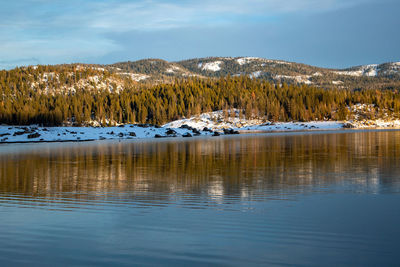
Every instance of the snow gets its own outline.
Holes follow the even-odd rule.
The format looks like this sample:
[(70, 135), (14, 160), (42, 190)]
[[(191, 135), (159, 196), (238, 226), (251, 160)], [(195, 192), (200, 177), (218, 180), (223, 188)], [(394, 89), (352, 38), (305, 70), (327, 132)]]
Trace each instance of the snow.
[[(120, 92), (123, 88), (123, 81), (118, 76), (114, 75), (110, 77), (106, 78), (102, 75), (94, 75), (84, 78), (77, 77), (79, 80), (74, 84), (71, 87), (64, 83), (60, 85), (60, 75), (54, 72), (42, 72), (36, 80), (30, 82), (30, 86), (32, 89), (36, 89), (46, 93), (51, 93), (54, 91), (72, 92), (76, 91), (76, 88), (80, 89), (99, 90), (106, 90)], [(150, 76), (140, 74), (121, 73), (121, 75), (129, 75), (133, 79), (138, 81), (144, 79)], [(66, 72), (65, 74), (69, 77), (75, 76), (73, 72)], [(52, 81), (57, 85), (49, 87), (49, 81)], [(79, 64), (76, 68), (83, 68)], [(117, 85), (114, 89), (113, 85)]]
[(98, 67), (94, 67), (91, 69), (102, 71), (104, 72), (105, 70), (105, 68)]
[(94, 76), (92, 76), (88, 77), (88, 80), (97, 84), (100, 82), (100, 77), (96, 75)]
[(332, 81), (332, 84), (336, 85), (340, 85), (344, 83), (344, 82), (339, 80), (337, 81)]
[(215, 71), (213, 72), (218, 71), (221, 69), (220, 64), (222, 64), (222, 61), (213, 61), (215, 62), (200, 63), (199, 62), (198, 67), (202, 69), (202, 70)]
[(383, 74), (398, 74), (400, 70), (400, 62), (394, 62), (390, 64), (387, 70), (384, 70)]
[(334, 130), (343, 128), (343, 123), (334, 121), (312, 121), (310, 122), (286, 122), (272, 123), (268, 123), (260, 125), (256, 125), (247, 127), (247, 131), (272, 131), (270, 132), (279, 131), (291, 131), (314, 130)]
[(358, 70), (359, 71), (337, 71), (333, 72), (339, 75), (355, 76), (362, 76), (362, 71)]
[[(349, 121), (351, 122), (333, 121), (321, 121), (299, 122), (271, 122), (259, 119), (253, 119), (239, 118), (239, 110), (235, 109), (224, 111), (216, 111), (202, 114), (186, 119), (182, 119), (165, 124), (163, 127), (178, 128), (184, 125), (199, 129), (206, 127), (213, 131), (221, 131), (224, 129), (232, 129), (243, 133), (246, 132), (282, 132), (299, 131), (322, 130), (336, 130), (343, 129), (345, 125), (351, 124), (355, 128), (388, 128), (386, 127), (400, 128), (400, 120), (395, 119), (381, 120)], [(358, 104), (349, 108), (354, 112), (359, 112), (365, 110), (371, 110), (374, 106), (372, 105)]]
[(292, 63), (289, 62), (277, 60), (269, 60), (269, 62), (272, 62), (278, 64), (289, 65)]
[[(375, 120), (361, 119), (356, 115), (354, 121), (345, 122), (337, 121), (284, 122), (272, 122), (260, 119), (245, 119), (236, 108), (231, 110), (210, 112), (191, 117), (178, 120), (168, 123), (162, 126), (133, 124), (108, 127), (39, 127), (34, 125), (28, 126), (14, 126), (0, 125), (0, 143), (31, 142), (62, 142), (85, 141), (111, 139), (146, 139), (160, 137), (184, 137), (185, 134), (205, 136), (210, 136), (217, 132), (222, 133), (224, 129), (230, 129), (243, 133), (270, 132), (310, 131), (317, 130), (337, 130), (350, 127), (353, 128), (400, 128), (400, 119), (379, 119)], [(365, 111), (372, 111), (375, 105), (357, 104), (348, 108), (352, 111), (360, 114)]]
[[(348, 109), (351, 111), (356, 115), (354, 117), (357, 121), (365, 117), (366, 114), (370, 114), (375, 113), (375, 105), (373, 104), (368, 104), (370, 105), (365, 104), (361, 104), (360, 103), (353, 105)], [(380, 110), (386, 113), (386, 112), (384, 109)]]
[(143, 74), (129, 73), (119, 73), (117, 74), (128, 76), (133, 80), (139, 82), (139, 81), (144, 80), (150, 77), (151, 76)]
[(400, 128), (400, 120), (396, 119), (397, 120), (388, 120), (379, 119), (375, 120), (371, 120), (351, 121), (350, 123), (352, 126), (356, 128), (362, 128), (360, 129), (367, 128)]
[(256, 71), (252, 73), (251, 73), (250, 77), (253, 78), (257, 78), (261, 76), (262, 72), (263, 71)]
[(243, 120), (239, 119), (239, 110), (233, 110), (227, 112), (232, 116), (228, 118), (223, 118), (223, 111), (217, 111), (206, 113), (201, 114), (197, 116), (194, 116), (188, 119), (183, 119), (174, 121), (163, 125), (163, 127), (178, 128), (185, 124), (191, 127), (197, 128), (198, 129), (202, 129), (206, 127), (213, 130), (220, 130), (226, 128), (239, 128), (251, 124), (259, 124), (263, 122), (260, 120)]
[(368, 65), (365, 65), (358, 67), (354, 70), (347, 70), (339, 71), (335, 71), (333, 72), (339, 75), (355, 76), (357, 77), (364, 76), (373, 77), (377, 76), (378, 72), (378, 65), (376, 64), (372, 64)]
[(239, 65), (244, 65), (256, 60), (263, 60), (257, 57), (241, 57), (243, 58), (239, 58), (236, 60)]
[(180, 67), (176, 66), (171, 66), (170, 68), (166, 69), (166, 71), (164, 72), (171, 73), (175, 73), (175, 71), (179, 71), (182, 69)]
[(44, 72), (42, 75), (41, 83), (42, 82), (48, 82), (50, 80), (54, 79), (54, 78), (58, 79), (59, 75), (57, 73), (57, 75), (53, 72)]
[[(239, 65), (243, 65), (248, 64), (254, 61), (260, 61), (268, 63), (281, 64), (290, 64), (290, 63), (285, 61), (279, 60), (273, 60), (256, 57), (243, 57), (236, 59), (236, 61)], [(265, 66), (265, 64), (261, 64), (261, 66)]]
[(187, 125), (194, 128), (201, 129), (206, 127), (214, 131), (220, 131), (228, 128), (245, 132), (250, 131), (259, 132), (290, 131), (313, 130), (322, 130), (343, 129), (343, 122), (325, 121), (303, 122), (281, 122), (277, 123), (267, 122), (257, 119), (251, 119), (239, 118), (239, 111), (235, 109), (233, 110), (227, 111), (229, 117), (225, 118), (223, 117), (224, 111), (217, 111), (206, 113), (186, 119), (183, 119), (168, 123), (162, 127), (178, 128), (183, 125)]
[(296, 76), (282, 75), (276, 75), (275, 78), (278, 79), (292, 79), (299, 83), (310, 84), (312, 84), (312, 82), (308, 79), (312, 76), (308, 75), (300, 75)]
[[(165, 137), (167, 137), (166, 131), (169, 130), (165, 127), (157, 127), (153, 126), (143, 127), (136, 125), (124, 125), (124, 127), (56, 127), (19, 126), (4, 126), (0, 126), (0, 143), (27, 142), (33, 142), (48, 141), (52, 142), (79, 141), (99, 140), (108, 139), (135, 139), (154, 138), (156, 134)], [(191, 130), (179, 128), (180, 129), (172, 129), (176, 132), (176, 136), (181, 136), (187, 133), (194, 134)], [(28, 138), (28, 135), (38, 133), (40, 136), (32, 138)], [(202, 132), (202, 135), (210, 135), (213, 133), (207, 132)]]
[(373, 104), (368, 104), (370, 105), (358, 103), (356, 104), (351, 106), (351, 110), (354, 112), (367, 111), (372, 111), (370, 110), (374, 109), (375, 105)]
[(377, 76), (377, 67), (378, 65), (376, 64), (372, 64), (374, 65), (367, 65), (365, 69), (364, 70), (364, 75), (366, 76), (373, 77)]

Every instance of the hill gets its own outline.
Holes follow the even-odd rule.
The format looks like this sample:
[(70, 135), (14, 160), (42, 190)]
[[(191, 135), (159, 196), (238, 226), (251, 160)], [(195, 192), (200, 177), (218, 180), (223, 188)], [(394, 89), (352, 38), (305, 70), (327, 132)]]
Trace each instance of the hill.
[(173, 82), (177, 79), (186, 79), (192, 77), (197, 77), (201, 79), (231, 76), (241, 76), (246, 75), (254, 79), (263, 79), (278, 84), (285, 83), (299, 85), (305, 84), (311, 86), (329, 89), (333, 88), (354, 90), (365, 89), (392, 89), (400, 87), (400, 62), (367, 65), (352, 67), (344, 69), (329, 69), (291, 62), (252, 57), (211, 57), (192, 59), (175, 62), (170, 62), (159, 59), (146, 59), (135, 61), (120, 62), (108, 65), (73, 64), (22, 67), (7, 71), (0, 71), (0, 84), (4, 87), (27, 87), (43, 93), (66, 92), (72, 92), (82, 89), (92, 91), (102, 91), (119, 92), (124, 89), (133, 87), (142, 88), (156, 84)]
[(361, 89), (391, 89), (400, 85), (400, 62), (367, 65), (361, 66), (351, 67), (344, 69), (330, 69), (312, 66), (299, 63), (252, 57), (212, 57), (208, 58), (198, 58), (175, 62), (168, 62), (163, 60), (155, 59), (140, 60), (133, 62), (123, 62), (110, 65), (110, 66), (119, 68), (119, 70), (138, 74), (147, 75), (146, 80), (155, 82), (160, 81), (166, 81), (175, 78), (182, 78), (192, 76), (207, 78), (214, 78), (228, 75), (233, 76), (247, 75), (253, 78), (262, 78), (275, 83), (302, 84), (313, 85), (317, 87), (330, 88)]

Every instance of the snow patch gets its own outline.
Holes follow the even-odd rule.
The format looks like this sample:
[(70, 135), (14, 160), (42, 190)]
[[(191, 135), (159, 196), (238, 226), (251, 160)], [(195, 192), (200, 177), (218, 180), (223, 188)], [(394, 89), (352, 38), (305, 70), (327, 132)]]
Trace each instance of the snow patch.
[(332, 81), (332, 84), (336, 85), (340, 85), (344, 83), (344, 82), (339, 80), (337, 81)]
[(176, 73), (174, 72), (179, 71), (182, 69), (177, 66), (171, 66), (170, 68), (166, 69), (166, 71), (164, 72), (171, 73)]
[(138, 82), (142, 80), (144, 80), (150, 77), (151, 76), (143, 74), (129, 73), (117, 73), (121, 75), (130, 77), (131, 79)]
[(92, 69), (100, 71), (103, 71), (104, 73), (105, 69), (104, 68), (98, 67), (93, 67)]
[(292, 63), (284, 61), (278, 60), (271, 60), (265, 59), (264, 62), (271, 64), (273, 64), (270, 66), (275, 66), (276, 64), (289, 65)]
[(300, 75), (296, 76), (282, 75), (276, 75), (275, 78), (278, 79), (290, 79), (294, 80), (299, 83), (310, 84), (312, 84), (312, 82), (308, 79), (312, 76), (308, 75)]
[(376, 64), (369, 64), (371, 65), (367, 65), (361, 66), (351, 70), (335, 71), (333, 72), (339, 75), (343, 75), (360, 77), (363, 76), (372, 77), (376, 77), (378, 73), (378, 65)]
[(262, 75), (262, 71), (256, 71), (250, 74), (251, 79), (252, 78), (257, 78), (261, 76)]
[(53, 72), (46, 72), (42, 74), (42, 78), (41, 81), (44, 82), (48, 82), (49, 80), (53, 80), (55, 78), (59, 79), (58, 78), (58, 73), (57, 75)]
[(236, 59), (236, 61), (239, 65), (243, 65), (248, 64), (254, 61), (258, 61), (265, 62), (261, 64), (261, 66), (265, 66), (265, 63), (283, 64), (292, 64), (290, 63), (285, 61), (279, 60), (275, 60), (267, 59), (256, 57), (243, 57)]
[(398, 74), (400, 71), (400, 62), (394, 62), (390, 64), (388, 69), (383, 72), (385, 74)]
[[(263, 122), (260, 120), (250, 120), (239, 118), (239, 110), (235, 109), (225, 111), (225, 112), (221, 110), (202, 114), (186, 119), (177, 120), (163, 125), (163, 127), (178, 128), (185, 124), (198, 129), (202, 129), (206, 127), (213, 130), (218, 130), (228, 128), (239, 128), (244, 126), (258, 124)], [(227, 117), (223, 115), (228, 115)]]
[(194, 128), (201, 129), (205, 127), (214, 131), (220, 131), (227, 128), (242, 131), (273, 131), (290, 131), (313, 130), (318, 130), (340, 129), (344, 127), (342, 122), (327, 121), (309, 122), (284, 122), (274, 123), (257, 119), (247, 119), (242, 116), (240, 119), (239, 115), (240, 111), (236, 109), (222, 111), (222, 110), (202, 114), (186, 119), (182, 119), (165, 124), (163, 127), (178, 128), (183, 125), (187, 125)]
[(243, 58), (239, 58), (236, 60), (239, 65), (244, 65), (256, 60), (262, 60), (261, 58), (255, 57), (241, 57)]
[(358, 71), (360, 70), (356, 71), (335, 71), (334, 73), (338, 74), (339, 75), (355, 76), (360, 77), (358, 76), (362, 76), (362, 71)]
[(202, 69), (203, 70), (213, 71), (215, 72), (220, 70), (221, 69), (220, 64), (222, 64), (222, 61), (213, 61), (215, 62), (200, 63), (199, 62), (198, 67)]

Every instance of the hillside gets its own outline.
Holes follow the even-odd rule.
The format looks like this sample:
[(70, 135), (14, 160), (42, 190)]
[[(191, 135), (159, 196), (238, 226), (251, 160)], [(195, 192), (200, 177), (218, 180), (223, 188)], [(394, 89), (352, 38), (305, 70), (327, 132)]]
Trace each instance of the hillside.
[(109, 65), (118, 68), (117, 70), (147, 75), (146, 80), (155, 82), (160, 81), (165, 81), (169, 78), (182, 78), (191, 76), (215, 78), (228, 75), (233, 76), (248, 75), (253, 78), (262, 78), (275, 83), (302, 84), (306, 84), (324, 88), (369, 89), (391, 89), (400, 85), (400, 62), (368, 65), (347, 68), (345, 69), (329, 69), (291, 62), (252, 57), (212, 57), (208, 58), (202, 58), (192, 59), (176, 62), (169, 62), (162, 60), (155, 59), (141, 60), (133, 62), (123, 62)]
[(397, 87), (400, 85), (400, 63), (386, 63), (378, 65), (372, 65), (353, 67), (346, 69), (328, 69), (297, 63), (284, 61), (250, 57), (241, 57), (237, 58), (217, 58), (195, 59), (177, 62), (194, 73), (209, 77), (215, 77), (229, 75), (233, 76), (244, 75), (248, 75), (254, 78), (263, 78), (275, 83), (304, 84), (312, 85), (325, 88), (368, 89), (372, 88), (377, 89), (383, 89)]
[(47, 66), (38, 66), (22, 67), (7, 71), (0, 71), (0, 85), (5, 88), (29, 88), (39, 92), (47, 93), (62, 92), (74, 92), (78, 90), (119, 92), (127, 88), (144, 88), (155, 84), (170, 83), (178, 79), (186, 79), (191, 77), (206, 78), (215, 78), (227, 76), (238, 76), (247, 75), (253, 79), (257, 78), (280, 84), (284, 83), (300, 85), (302, 84), (329, 89), (335, 88), (342, 89), (391, 89), (400, 87), (400, 62), (368, 65), (352, 67), (345, 69), (329, 69), (291, 62), (251, 57), (239, 57), (235, 58), (221, 57), (191, 59), (177, 62), (170, 62), (159, 59), (146, 59), (135, 61), (122, 62), (108, 65), (70, 64)]

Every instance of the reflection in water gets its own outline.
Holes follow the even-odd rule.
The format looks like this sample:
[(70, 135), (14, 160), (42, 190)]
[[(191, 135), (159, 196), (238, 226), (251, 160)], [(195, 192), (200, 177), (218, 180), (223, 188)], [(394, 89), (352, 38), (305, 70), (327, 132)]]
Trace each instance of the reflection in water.
[(140, 194), (141, 200), (158, 201), (171, 197), (176, 198), (180, 193), (207, 197), (216, 201), (221, 201), (225, 198), (231, 200), (235, 198), (263, 198), (307, 190), (311, 188), (321, 190), (331, 184), (339, 185), (343, 183), (348, 184), (362, 185), (363, 190), (398, 190), (397, 180), (393, 181), (393, 177), (399, 176), (399, 170), (391, 167), (397, 165), (400, 157), (400, 132), (358, 132), (360, 133), (308, 135), (264, 136), (201, 139), (186, 141), (171, 140), (159, 142), (120, 142), (64, 145), (54, 148), (50, 145), (40, 145), (34, 150), (0, 154), (0, 192), (7, 194), (22, 194), (28, 197), (52, 198), (61, 194), (68, 198), (105, 198)]
[(263, 266), (267, 265), (334, 266), (393, 266), (399, 263), (400, 213), (399, 201), (400, 183), (400, 131), (383, 131), (379, 132), (354, 132), (322, 134), (245, 135), (229, 137), (182, 140), (140, 141), (13, 145), (0, 146), (0, 241), (0, 262), (5, 266), (28, 265), (42, 266), (109, 265), (210, 265)]

